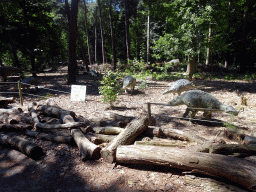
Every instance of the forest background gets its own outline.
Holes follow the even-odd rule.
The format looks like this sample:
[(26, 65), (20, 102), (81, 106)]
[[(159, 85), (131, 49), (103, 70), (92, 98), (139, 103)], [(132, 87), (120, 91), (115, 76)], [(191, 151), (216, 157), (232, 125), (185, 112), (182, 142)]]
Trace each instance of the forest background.
[(178, 59), (187, 66), (190, 71), (191, 79), (194, 70), (198, 63), (232, 69), (236, 69), (242, 73), (254, 70), (255, 64), (254, 58), (256, 53), (256, 29), (254, 25), (256, 18), (255, 4), (250, 0), (174, 0), (170, 1), (164, 0), (153, 1), (149, 0), (98, 0), (94, 1), (78, 0), (2, 0), (0, 4), (0, 63), (5, 65), (25, 68), (40, 72), (46, 68), (56, 66), (65, 61), (69, 61), (68, 78), (70, 83), (76, 82), (77, 60), (83, 60), (87, 70), (90, 70), (89, 66), (95, 63), (108, 63), (112, 65), (114, 70), (118, 67), (128, 68), (135, 71), (142, 70), (141, 65), (143, 63), (153, 66), (158, 62), (167, 62), (173, 59)]

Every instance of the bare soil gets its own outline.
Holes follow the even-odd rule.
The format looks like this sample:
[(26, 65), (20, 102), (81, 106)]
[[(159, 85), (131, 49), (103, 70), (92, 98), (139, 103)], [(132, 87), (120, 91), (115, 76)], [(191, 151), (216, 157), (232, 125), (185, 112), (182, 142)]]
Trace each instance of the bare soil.
[[(79, 150), (75, 145), (59, 144), (32, 138), (23, 135), (23, 137), (37, 144), (42, 147), (46, 154), (44, 158), (40, 160), (33, 160), (19, 152), (13, 149), (9, 148), (0, 147), (0, 191), (45, 191), (54, 191), (58, 192), (65, 191), (183, 191), (194, 191), (198, 192), (209, 191), (247, 191), (240, 186), (222, 179), (216, 179), (199, 175), (192, 175), (181, 170), (173, 169), (170, 167), (166, 167), (147, 165), (133, 165), (111, 164), (105, 163), (102, 159), (82, 161), (79, 155)], [(38, 74), (39, 84), (39, 92), (31, 93), (36, 95), (45, 96), (44, 98), (33, 95), (24, 95), (24, 106), (27, 106), (31, 101), (36, 101), (40, 104), (45, 104), (50, 100), (45, 100), (50, 94), (53, 102), (64, 109), (74, 111), (78, 116), (82, 116), (91, 121), (104, 117), (104, 112), (112, 112), (127, 116), (136, 117), (143, 113), (147, 113), (147, 107), (145, 103), (149, 102), (160, 103), (166, 103), (175, 97), (172, 94), (162, 95), (162, 93), (168, 86), (171, 82), (165, 81), (156, 81), (149, 77), (142, 80), (138, 79), (134, 94), (126, 94), (123, 92), (118, 96), (115, 109), (109, 109), (109, 105), (102, 102), (98, 91), (99, 81), (87, 75), (78, 75), (78, 84), (87, 85), (87, 93), (85, 102), (75, 102), (70, 100), (70, 94), (71, 86), (66, 83), (66, 69), (65, 67), (58, 71)], [(194, 80), (193, 83), (198, 86), (201, 86), (200, 89), (210, 93), (225, 104), (231, 105), (239, 111), (239, 115), (232, 119), (230, 115), (225, 113), (213, 113), (213, 121), (231, 123), (246, 134), (256, 136), (256, 122), (255, 118), (256, 110), (256, 83), (243, 81), (229, 81), (222, 79), (220, 80)], [(223, 131), (228, 128), (219, 123), (211, 123), (197, 121), (192, 125), (186, 120), (174, 117), (181, 117), (185, 110), (186, 106), (169, 107), (152, 105), (151, 111), (156, 120), (156, 125), (166, 129), (171, 128), (193, 131), (199, 135), (209, 140), (214, 140), (222, 138), (228, 143), (236, 143), (237, 141), (227, 139), (223, 137)], [(241, 98), (242, 92), (247, 99), (247, 105), (241, 105)], [(8, 83), (8, 87), (2, 86), (1, 91), (12, 90), (11, 85)], [(197, 119), (204, 119), (200, 111), (196, 116)], [(16, 81), (17, 77), (13, 76), (8, 78), (8, 81)], [(142, 88), (140, 84), (146, 81), (148, 87)], [(19, 105), (19, 100), (17, 96), (17, 103), (9, 105), (10, 107)], [(251, 157), (247, 159), (255, 162), (256, 157)]]

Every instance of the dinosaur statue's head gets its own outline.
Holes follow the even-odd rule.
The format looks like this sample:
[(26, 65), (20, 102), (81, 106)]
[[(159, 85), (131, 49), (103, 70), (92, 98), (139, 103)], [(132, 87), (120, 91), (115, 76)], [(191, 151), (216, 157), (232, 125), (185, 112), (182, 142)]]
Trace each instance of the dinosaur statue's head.
[(227, 113), (237, 116), (238, 115), (238, 111), (235, 110), (232, 106), (228, 105), (222, 105), (221, 109), (223, 110)]

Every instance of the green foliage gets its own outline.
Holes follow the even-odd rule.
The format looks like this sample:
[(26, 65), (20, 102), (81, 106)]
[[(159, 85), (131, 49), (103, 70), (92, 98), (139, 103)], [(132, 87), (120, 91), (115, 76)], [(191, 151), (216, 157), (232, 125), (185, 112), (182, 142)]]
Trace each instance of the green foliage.
[(113, 104), (116, 100), (117, 96), (121, 90), (120, 80), (123, 74), (118, 71), (115, 73), (111, 71), (107, 71), (109, 72), (106, 72), (101, 81), (100, 80), (101, 85), (99, 88), (99, 92), (101, 93), (103, 98), (102, 101), (105, 103), (109, 103), (110, 105), (110, 107), (114, 107), (114, 104)]

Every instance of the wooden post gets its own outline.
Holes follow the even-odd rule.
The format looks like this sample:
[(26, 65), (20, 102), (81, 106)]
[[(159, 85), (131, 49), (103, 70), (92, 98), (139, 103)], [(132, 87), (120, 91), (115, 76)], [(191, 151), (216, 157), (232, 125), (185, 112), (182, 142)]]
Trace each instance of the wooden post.
[(23, 107), (23, 99), (22, 95), (21, 84), (19, 80), (18, 82), (18, 86), (20, 99), (21, 104)]

